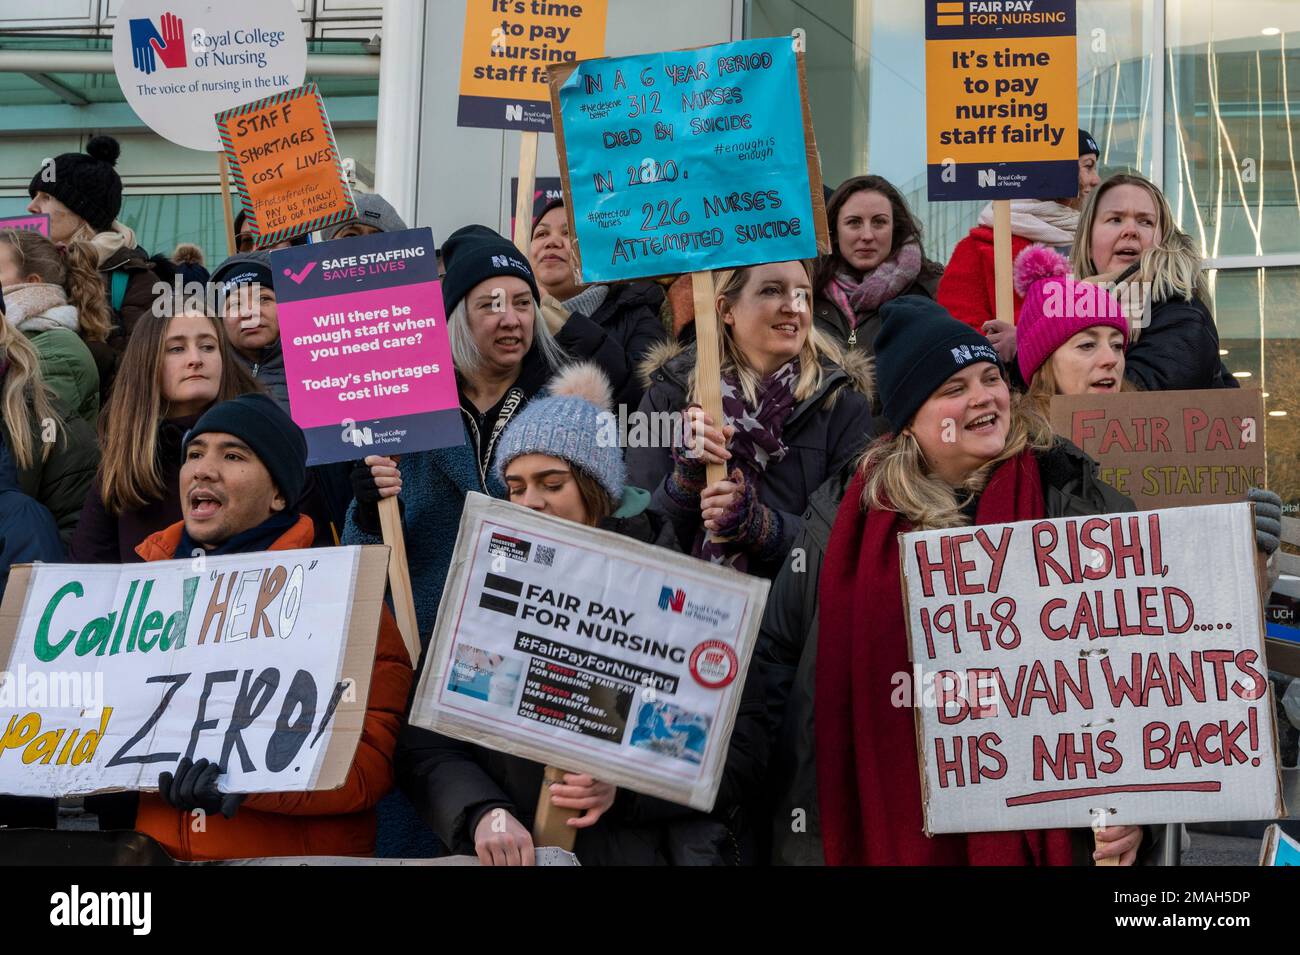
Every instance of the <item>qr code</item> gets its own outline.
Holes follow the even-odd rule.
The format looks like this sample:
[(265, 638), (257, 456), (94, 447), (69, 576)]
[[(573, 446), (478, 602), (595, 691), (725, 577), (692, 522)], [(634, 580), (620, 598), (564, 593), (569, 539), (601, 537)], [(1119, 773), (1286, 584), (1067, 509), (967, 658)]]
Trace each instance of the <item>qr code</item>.
[(555, 553), (555, 548), (537, 544), (535, 549), (534, 562), (546, 566), (552, 566)]

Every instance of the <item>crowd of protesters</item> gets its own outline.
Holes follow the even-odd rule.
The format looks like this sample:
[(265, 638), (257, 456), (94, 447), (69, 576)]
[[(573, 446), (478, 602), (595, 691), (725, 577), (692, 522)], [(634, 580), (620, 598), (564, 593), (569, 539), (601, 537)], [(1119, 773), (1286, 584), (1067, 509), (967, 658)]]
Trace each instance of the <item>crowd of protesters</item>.
[[(991, 207), (943, 265), (927, 256), (921, 227), (897, 188), (878, 175), (855, 176), (827, 193), (830, 252), (815, 262), (776, 262), (717, 273), (723, 421), (700, 409), (690, 279), (578, 285), (563, 199), (538, 211), (526, 250), (479, 223), (458, 228), (441, 246), (442, 289), (465, 439), (460, 446), (308, 469), (305, 441), (290, 412), (270, 255), (236, 217), (233, 256), (209, 265), (193, 243), (153, 256), (118, 218), (123, 200), (116, 140), (99, 135), (32, 178), (30, 211), (50, 216), (50, 236), (0, 231), (0, 408), (0, 560), (114, 563), (380, 541), (378, 501), (398, 497), (421, 640), (433, 633), (466, 495), (473, 490), (773, 581), (714, 811), (704, 813), (624, 791), (581, 773), (551, 786), (553, 805), (575, 811), (576, 855), (585, 864), (1083, 864), (1106, 857), (1131, 865), (1152, 859), (1160, 839), (1154, 829), (1061, 830), (925, 836), (912, 711), (892, 704), (892, 677), (910, 669), (896, 534), (909, 530), (1134, 510), (1133, 502), (1101, 481), (1094, 461), (1046, 424), (1051, 396), (1237, 386), (1224, 367), (1198, 254), (1155, 185), (1135, 174), (1099, 178), (1097, 142), (1081, 129), (1076, 195), (1012, 202), (1013, 322), (997, 319)], [(543, 766), (407, 725), (405, 716), (417, 670), (385, 608), (360, 746), (345, 786), (329, 792), (241, 795), (218, 787), (222, 767), (199, 759), (161, 768), (157, 791), (86, 800), (104, 828), (137, 828), (182, 860), (287, 855), (474, 853), (485, 864), (532, 864), (532, 822)], [(672, 447), (621, 447), (597, 440), (601, 412), (681, 415)], [(383, 197), (359, 193), (357, 217), (313, 238), (325, 241), (407, 228)], [(0, 824), (54, 825), (55, 801), (0, 797)], [(1256, 488), (1258, 547), (1276, 549), (1280, 500)], [(213, 287), (212, 308), (175, 293), (177, 279)], [(1052, 309), (1065, 282), (1082, 285), (1063, 298), (1087, 307)], [(195, 809), (210, 817), (198, 835), (187, 823)], [(723, 465), (726, 478), (709, 483), (707, 466)]]

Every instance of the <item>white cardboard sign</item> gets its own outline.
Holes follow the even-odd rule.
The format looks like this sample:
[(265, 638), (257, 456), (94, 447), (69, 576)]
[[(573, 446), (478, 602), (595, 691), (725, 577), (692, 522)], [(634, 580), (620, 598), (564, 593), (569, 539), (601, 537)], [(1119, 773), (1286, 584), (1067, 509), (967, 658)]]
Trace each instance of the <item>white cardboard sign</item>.
[(469, 494), (433, 638), (409, 721), (414, 725), (571, 771), (590, 773), (602, 781), (707, 811), (713, 806), (769, 583), (609, 532), (592, 529), (477, 494)]
[(182, 756), (211, 759), (226, 768), (217, 781), (224, 791), (250, 793), (334, 789), (345, 782), (360, 738), (377, 639), (387, 562), (386, 546), (277, 551), (128, 565), (14, 565), (0, 610), (0, 794), (44, 796), (156, 788), (159, 772), (173, 769)]
[(914, 668), (912, 676), (926, 828), (935, 833), (1116, 825), (1274, 818), (1282, 814), (1272, 696), (1266, 674), (1251, 505), (1242, 503), (968, 527), (903, 535), (900, 553)]
[(303, 23), (291, 0), (126, 0), (117, 12), (112, 41), (114, 71), (125, 98), (140, 119), (160, 135), (186, 148), (214, 152), (222, 149), (214, 116), (219, 112), (304, 85), (307, 51)]

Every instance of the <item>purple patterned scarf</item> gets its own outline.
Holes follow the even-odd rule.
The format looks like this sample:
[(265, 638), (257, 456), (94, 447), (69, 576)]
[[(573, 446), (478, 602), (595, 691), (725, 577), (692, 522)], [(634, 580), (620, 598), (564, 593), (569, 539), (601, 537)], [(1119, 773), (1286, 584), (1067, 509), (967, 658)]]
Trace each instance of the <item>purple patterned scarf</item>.
[[(722, 405), (725, 423), (737, 428), (729, 446), (732, 456), (728, 463), (729, 471), (738, 469), (752, 490), (754, 506), (757, 506), (757, 492), (768, 464), (784, 459), (788, 449), (781, 440), (783, 428), (796, 401), (794, 391), (800, 372), (800, 361), (797, 356), (761, 380), (756, 390), (756, 406), (749, 407), (735, 373), (724, 373), (721, 386)], [(725, 541), (713, 541), (703, 529), (697, 536), (692, 552), (693, 556), (744, 571), (747, 564), (745, 546)]]
[(918, 277), (923, 263), (921, 248), (915, 240), (909, 240), (892, 256), (884, 261), (859, 281), (842, 271), (838, 273), (826, 287), (826, 294), (846, 317), (853, 328), (876, 313), (881, 305), (903, 293)]

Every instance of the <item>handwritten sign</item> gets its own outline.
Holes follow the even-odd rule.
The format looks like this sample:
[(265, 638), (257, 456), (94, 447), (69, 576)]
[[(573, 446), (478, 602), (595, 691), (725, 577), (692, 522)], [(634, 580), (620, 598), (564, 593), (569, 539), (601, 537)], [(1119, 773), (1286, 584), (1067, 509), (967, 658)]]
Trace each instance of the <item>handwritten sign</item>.
[(47, 214), (28, 215), (9, 217), (0, 217), (0, 230), (33, 231), (48, 238), (50, 233), (50, 218)]
[(1073, 197), (1078, 191), (1078, 141), (1075, 0), (1036, 0), (1032, 5), (1014, 0), (990, 0), (970, 3), (926, 0), (926, 98), (928, 194), (929, 201)]
[(596, 776), (603, 781), (706, 811), (712, 809), (769, 583), (605, 531), (591, 529), (471, 492), (467, 499), (431, 651), (410, 714), (413, 724), (497, 750)]
[(1204, 390), (1130, 393), (1053, 397), (1051, 405), (1052, 429), (1076, 444), (1100, 464), (1100, 478), (1144, 508), (1243, 501), (1250, 486), (1264, 486), (1265, 445), (1263, 429), (1264, 411), (1261, 391), (1254, 389), (1210, 389)]
[(552, 69), (551, 88), (557, 121), (556, 136), (575, 258), (584, 282), (601, 282), (812, 258), (829, 247), (821, 182), (807, 101), (802, 58), (789, 37), (722, 44), (699, 49), (587, 61)]
[(607, 0), (581, 0), (580, 4), (550, 0), (467, 0), (457, 120), (457, 126), (544, 132), (552, 131), (551, 104), (548, 91), (547, 70), (552, 64), (599, 57), (604, 54)]
[(126, 565), (17, 565), (12, 569), (0, 610), (0, 793), (51, 797), (111, 790), (148, 790), (185, 755), (224, 765), (220, 788), (241, 793), (335, 789), (346, 780), (361, 733), (383, 599), (387, 548), (352, 547), (270, 552)]
[(1252, 511), (1245, 503), (1091, 517), (1033, 521), (906, 534), (902, 554), (927, 831), (936, 833), (1088, 826), (1103, 818), (1107, 825), (1275, 818), (1282, 814), (1272, 699), (1263, 652)]
[(317, 85), (311, 84), (217, 114), (217, 125), (231, 168), (231, 173), (247, 213), (246, 228), (256, 236), (259, 249), (356, 217), (356, 206)]
[(390, 455), (463, 444), (464, 436), (431, 230), (422, 228), (287, 248), (272, 253), (291, 415), (307, 437), (310, 464), (350, 460), (369, 454)]

